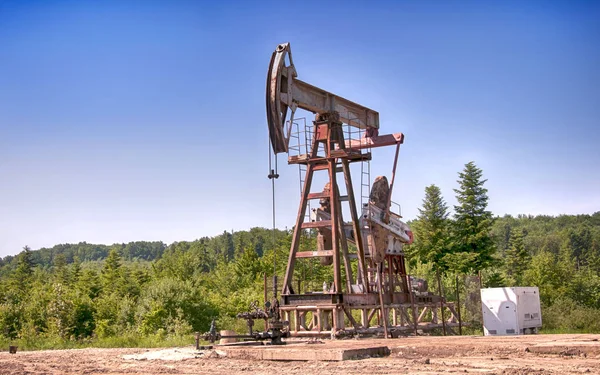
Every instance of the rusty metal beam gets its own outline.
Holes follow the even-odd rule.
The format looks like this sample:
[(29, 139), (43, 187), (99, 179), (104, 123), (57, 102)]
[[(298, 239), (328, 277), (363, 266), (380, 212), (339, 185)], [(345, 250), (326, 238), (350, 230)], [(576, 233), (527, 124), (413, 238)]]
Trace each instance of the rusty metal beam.
[(362, 138), (358, 140), (346, 140), (345, 145), (346, 149), (359, 150), (369, 148), (373, 148), (382, 147), (399, 144), (402, 144), (404, 140), (404, 136), (403, 133), (394, 133), (385, 135), (368, 137)]
[(327, 91), (297, 79), (292, 79), (291, 93), (280, 92), (280, 100), (290, 106), (295, 103), (298, 108), (307, 110), (313, 113), (338, 112), (340, 116), (340, 121), (346, 124), (356, 127), (364, 129), (368, 127), (379, 128), (379, 116), (378, 112), (363, 106)]
[(295, 254), (298, 250), (303, 221), (305, 216), (308, 200), (308, 196), (312, 182), (313, 174), (313, 165), (307, 167), (300, 205), (292, 238), (292, 242), (285, 275), (284, 278), (282, 290), (282, 295), (293, 293), (292, 280), (296, 257)]
[(327, 227), (331, 226), (331, 220), (320, 220), (322, 221), (317, 221), (302, 223), (301, 225), (303, 229), (319, 228), (323, 227)]
[(324, 250), (320, 251), (307, 251), (297, 252), (296, 254), (296, 258), (302, 258), (319, 257), (332, 256), (334, 255), (333, 250)]

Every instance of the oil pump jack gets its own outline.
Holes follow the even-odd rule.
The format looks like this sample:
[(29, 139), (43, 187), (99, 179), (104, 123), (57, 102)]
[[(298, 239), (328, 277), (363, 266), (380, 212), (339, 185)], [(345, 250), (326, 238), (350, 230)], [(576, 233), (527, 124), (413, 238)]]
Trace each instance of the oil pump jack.
[[(453, 305), (426, 291), (426, 283), (418, 282), (407, 276), (403, 246), (412, 242), (412, 233), (401, 217), (390, 209), (400, 146), (405, 141), (402, 133), (379, 135), (379, 112), (299, 80), (289, 42), (277, 46), (271, 57), (266, 84), (266, 109), (271, 148), (274, 154), (287, 153), (288, 164), (297, 164), (301, 166), (302, 191), (286, 270), (282, 283), (279, 308), (292, 336), (340, 336), (345, 334), (374, 333), (389, 337), (401, 332), (415, 332), (424, 329), (451, 326), (457, 323)], [(390, 182), (383, 175), (375, 179), (366, 203), (358, 211), (351, 173), (351, 164), (371, 160), (373, 148), (396, 146)], [(294, 289), (293, 280), (297, 259), (319, 257), (321, 265), (333, 267), (333, 280), (331, 287), (325, 282), (321, 291), (301, 291)], [(298, 108), (315, 114), (315, 120), (303, 130), (305, 139), (304, 152), (292, 153), (291, 141), (295, 113)], [(301, 252), (299, 247), (303, 230), (317, 232), (317, 248)], [(327, 182), (321, 191), (312, 191), (313, 177), (316, 173), (325, 173)], [(318, 200), (320, 205), (307, 220), (307, 208), (312, 200)], [(351, 221), (344, 222), (342, 204), (347, 203)], [(341, 172), (346, 193), (341, 195), (338, 180)], [(450, 309), (449, 316), (444, 317), (444, 309)], [(352, 269), (355, 260), (356, 274)], [(443, 318), (438, 318), (438, 308)]]

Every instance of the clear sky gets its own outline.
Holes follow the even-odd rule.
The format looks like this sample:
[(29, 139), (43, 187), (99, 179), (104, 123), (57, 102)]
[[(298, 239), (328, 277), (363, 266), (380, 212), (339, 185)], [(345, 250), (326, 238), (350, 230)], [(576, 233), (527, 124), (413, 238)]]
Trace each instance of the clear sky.
[[(382, 133), (405, 132), (393, 200), (401, 203), (405, 219), (415, 218), (427, 184), (436, 183), (452, 206), (458, 172), (472, 159), (484, 171), (493, 214), (562, 214), (591, 213), (600, 210), (600, 1), (516, 2), (286, 1), (12, 1), (0, 0), (0, 256), (18, 253), (25, 244), (35, 248), (70, 242), (110, 243), (140, 240), (190, 240), (231, 230), (271, 225), (271, 192), (267, 172), (267, 132), (264, 97), (265, 81), (270, 55), (278, 43), (290, 41), (299, 78), (379, 111)], [(277, 192), (277, 227), (293, 226), (299, 198), (298, 170), (280, 158)], [(373, 152), (372, 175), (391, 173), (393, 148)]]

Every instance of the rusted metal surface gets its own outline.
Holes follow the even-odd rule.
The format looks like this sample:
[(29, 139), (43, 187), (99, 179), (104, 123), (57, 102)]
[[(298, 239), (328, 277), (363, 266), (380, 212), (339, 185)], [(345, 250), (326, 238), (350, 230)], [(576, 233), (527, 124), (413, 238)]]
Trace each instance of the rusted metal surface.
[(386, 135), (360, 138), (360, 140), (347, 140), (345, 144), (347, 149), (358, 150), (374, 148), (383, 147), (400, 144), (404, 143), (404, 137), (403, 133), (395, 133)]
[[(202, 335), (196, 334), (196, 344), (198, 348), (199, 338), (201, 337), (205, 340), (213, 343), (219, 340), (237, 339), (270, 340), (272, 345), (280, 345), (285, 344), (282, 339), (290, 336), (287, 327), (289, 322), (281, 320), (279, 304), (276, 300), (274, 304), (266, 302), (264, 308), (258, 307), (258, 302), (251, 303), (250, 311), (244, 312), (237, 314), (238, 318), (246, 320), (249, 332), (246, 334), (237, 334), (233, 331), (217, 331), (215, 319), (212, 320), (209, 332)], [(254, 321), (264, 319), (268, 320), (267, 330), (260, 332), (253, 331)]]
[[(337, 113), (340, 122), (360, 128), (379, 128), (379, 116), (378, 112), (297, 79), (297, 73), (292, 58), (291, 48), (288, 42), (277, 46), (272, 55), (267, 76), (266, 96), (267, 119), (271, 144), (275, 154), (288, 151), (289, 134), (285, 134), (284, 125), (290, 111), (290, 123), (293, 123), (294, 112), (299, 108), (318, 114), (333, 112)], [(286, 65), (286, 57), (290, 62)]]

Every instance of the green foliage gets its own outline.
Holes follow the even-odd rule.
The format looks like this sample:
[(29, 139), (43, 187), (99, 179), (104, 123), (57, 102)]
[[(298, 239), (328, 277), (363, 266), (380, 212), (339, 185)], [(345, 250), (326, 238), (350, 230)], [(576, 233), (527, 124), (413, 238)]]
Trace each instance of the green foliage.
[(503, 287), (507, 284), (504, 278), (500, 272), (494, 271), (486, 278), (483, 284), (485, 288)]
[(112, 291), (118, 288), (119, 279), (121, 278), (121, 259), (116, 249), (110, 250), (110, 252), (104, 263), (104, 266), (102, 270), (102, 282), (104, 290), (108, 291)]
[(163, 243), (137, 242), (108, 246), (83, 243), (72, 245), (58, 245), (50, 249), (32, 251), (27, 247), (16, 257), (5, 257), (0, 263), (0, 343), (8, 342), (15, 343), (24, 349), (71, 348), (89, 345), (110, 347), (115, 346), (155, 346), (190, 343), (191, 332), (208, 330), (211, 320), (217, 317), (220, 327), (245, 330), (245, 322), (236, 320), (235, 315), (248, 309), (251, 302), (262, 300), (262, 277), (265, 272), (272, 273), (274, 263), (279, 274), (283, 273), (289, 247), (289, 232), (253, 228), (249, 231), (223, 234), (212, 238), (206, 237), (190, 242), (176, 242), (166, 248)]
[(25, 246), (22, 253), (18, 255), (17, 262), (17, 266), (15, 270), (12, 275), (11, 284), (12, 289), (16, 291), (20, 294), (26, 293), (29, 286), (32, 280), (33, 271), (34, 267), (34, 263), (32, 253), (29, 247)]
[(572, 298), (574, 302), (578, 303), (579, 305), (597, 309), (600, 309), (600, 275), (592, 269), (584, 269), (573, 274), (570, 281), (567, 285), (567, 292), (566, 294)]
[(483, 173), (472, 161), (465, 165), (464, 170), (459, 173), (459, 189), (454, 189), (458, 203), (454, 208), (455, 212), (453, 226), (454, 253), (462, 254), (458, 259), (467, 259), (458, 264), (455, 268), (459, 271), (464, 273), (486, 269), (495, 263), (494, 253), (495, 249), (490, 233), (494, 222), (491, 212), (487, 210), (487, 189), (483, 187), (487, 180), (482, 180)]
[(417, 220), (412, 223), (412, 229), (415, 234), (415, 241), (413, 245), (409, 247), (409, 256), (413, 261), (418, 259), (420, 262), (431, 264), (437, 270), (444, 272), (449, 268), (448, 260), (451, 249), (450, 245), (449, 228), (447, 206), (442, 196), (439, 187), (432, 185), (426, 188), (422, 208), (419, 209), (419, 215)]
[(523, 238), (523, 230), (515, 230), (510, 236), (509, 248), (507, 249), (504, 261), (507, 286), (517, 286), (522, 285), (524, 273), (528, 267), (531, 258), (524, 245)]
[(171, 278), (165, 278), (152, 281), (147, 286), (139, 299), (136, 314), (136, 318), (140, 332), (145, 334), (158, 332), (161, 328), (169, 332), (180, 334), (194, 331), (207, 331), (212, 317), (217, 314), (214, 307), (209, 304), (204, 297), (206, 293), (202, 288), (194, 286), (192, 282)]
[(567, 297), (562, 297), (549, 306), (542, 305), (543, 333), (565, 333), (569, 332), (590, 333), (596, 333), (600, 332), (600, 309), (585, 306), (578, 303)]

